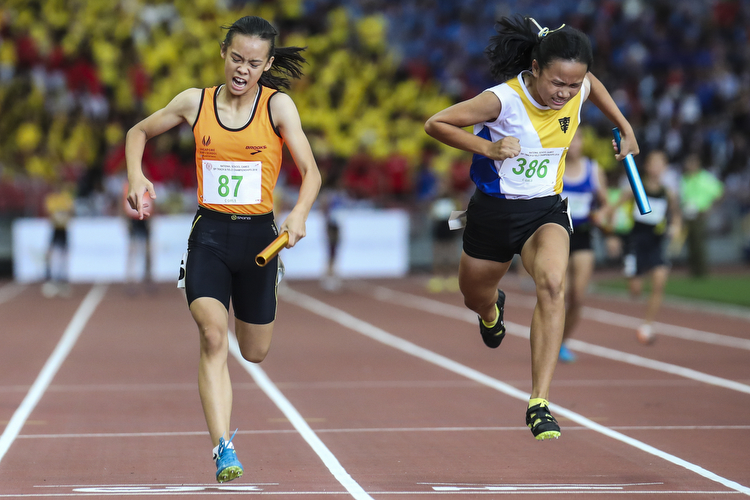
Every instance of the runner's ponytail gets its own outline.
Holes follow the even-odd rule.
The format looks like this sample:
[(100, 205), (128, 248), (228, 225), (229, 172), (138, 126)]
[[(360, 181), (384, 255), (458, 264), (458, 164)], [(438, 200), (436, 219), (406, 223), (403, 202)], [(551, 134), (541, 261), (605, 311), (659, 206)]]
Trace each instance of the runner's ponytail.
[(307, 60), (300, 54), (306, 48), (296, 47), (276, 47), (273, 52), (274, 60), (270, 69), (262, 74), (259, 81), (262, 85), (278, 90), (282, 88), (289, 88), (290, 84), (290, 78), (298, 79), (302, 77), (302, 66)]
[(498, 34), (491, 38), (484, 54), (489, 58), (491, 75), (499, 82), (503, 82), (526, 70), (531, 70), (532, 60), (536, 60), (541, 70), (556, 59), (568, 60), (580, 62), (589, 67), (593, 64), (593, 54), (588, 37), (577, 29), (564, 25), (554, 30), (543, 28), (532, 18), (518, 15), (512, 17), (504, 17), (494, 25)]

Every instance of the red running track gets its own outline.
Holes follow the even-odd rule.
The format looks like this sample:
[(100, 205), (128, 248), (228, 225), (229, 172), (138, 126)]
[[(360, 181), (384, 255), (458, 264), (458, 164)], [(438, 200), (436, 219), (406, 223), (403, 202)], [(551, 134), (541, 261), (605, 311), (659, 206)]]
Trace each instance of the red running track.
[(483, 347), (474, 315), (463, 307), (458, 293), (428, 294), (420, 277), (399, 280), (351, 281), (338, 294), (322, 291), (316, 282), (291, 282), (283, 285), (274, 342), (268, 358), (259, 366), (229, 358), (235, 392), (233, 426), (240, 427), (235, 441), (246, 475), (222, 486), (215, 483), (208, 438), (197, 392), (198, 336), (181, 292), (166, 283), (150, 294), (128, 295), (121, 285), (75, 285), (69, 298), (43, 299), (39, 287), (0, 283), (0, 429), (0, 498), (240, 496), (270, 494), (277, 498), (349, 498), (364, 499), (554, 497), (577, 498), (720, 498), (750, 494), (750, 317), (667, 304), (659, 315), (658, 342), (648, 347), (636, 343), (634, 331), (644, 305), (601, 295), (591, 296), (573, 345), (579, 361), (557, 368), (550, 401), (564, 431), (560, 440), (536, 442), (523, 421), (530, 383), (528, 328), (534, 300), (530, 294), (508, 278), (506, 316), (510, 334), (497, 351)]

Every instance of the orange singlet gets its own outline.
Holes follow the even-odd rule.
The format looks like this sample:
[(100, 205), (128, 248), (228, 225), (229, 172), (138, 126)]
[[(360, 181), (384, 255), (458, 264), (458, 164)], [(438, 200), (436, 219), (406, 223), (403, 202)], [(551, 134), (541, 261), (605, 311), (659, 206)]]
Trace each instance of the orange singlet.
[(193, 128), (196, 146), (195, 160), (196, 164), (198, 204), (214, 211), (235, 214), (266, 214), (273, 210), (273, 191), (278, 178), (281, 164), (283, 140), (273, 123), (270, 111), (270, 98), (278, 91), (259, 85), (259, 90), (252, 113), (246, 125), (237, 129), (231, 129), (222, 124), (219, 118), (216, 105), (217, 87), (203, 89), (199, 113)]

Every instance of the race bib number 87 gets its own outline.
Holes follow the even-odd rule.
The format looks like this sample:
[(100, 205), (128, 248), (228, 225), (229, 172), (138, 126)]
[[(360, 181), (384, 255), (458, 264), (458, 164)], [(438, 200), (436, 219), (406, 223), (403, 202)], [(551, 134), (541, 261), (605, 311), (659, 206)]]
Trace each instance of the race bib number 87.
[(232, 162), (203, 160), (203, 202), (209, 204), (244, 205), (261, 203), (262, 165), (260, 161), (246, 162)]
[(560, 160), (566, 148), (528, 148), (522, 147), (521, 152), (518, 156), (504, 160), (498, 170), (498, 174), (500, 178), (500, 185), (502, 193), (509, 197), (528, 198), (555, 194), (554, 192)]

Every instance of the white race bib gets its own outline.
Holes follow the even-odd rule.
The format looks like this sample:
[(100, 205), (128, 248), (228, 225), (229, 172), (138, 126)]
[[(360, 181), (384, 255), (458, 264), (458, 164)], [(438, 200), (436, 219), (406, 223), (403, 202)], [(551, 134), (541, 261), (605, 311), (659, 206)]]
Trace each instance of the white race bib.
[(209, 204), (240, 205), (249, 205), (261, 203), (262, 165), (260, 161), (227, 161), (203, 160), (202, 166), (203, 174), (203, 202)]
[(518, 156), (504, 160), (498, 170), (500, 181), (500, 190), (508, 198), (532, 198), (551, 195), (555, 194), (554, 189), (556, 183), (560, 160), (566, 148), (530, 148), (522, 147)]
[(656, 226), (666, 219), (668, 208), (668, 201), (664, 198), (653, 198), (649, 197), (649, 202), (653, 211), (647, 214), (642, 214), (635, 203), (633, 207), (633, 217), (636, 222), (639, 222), (644, 224)]

